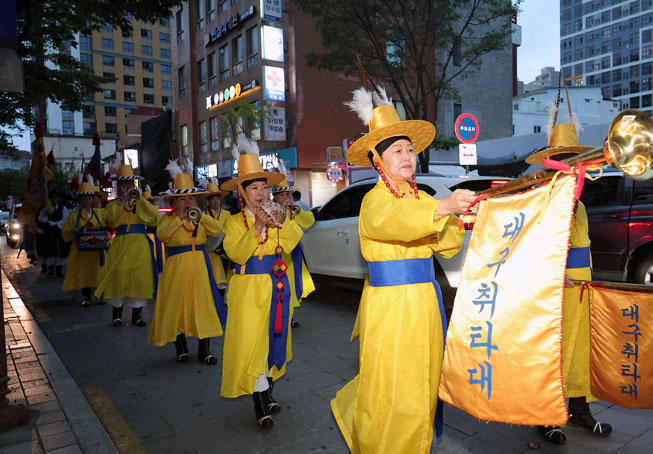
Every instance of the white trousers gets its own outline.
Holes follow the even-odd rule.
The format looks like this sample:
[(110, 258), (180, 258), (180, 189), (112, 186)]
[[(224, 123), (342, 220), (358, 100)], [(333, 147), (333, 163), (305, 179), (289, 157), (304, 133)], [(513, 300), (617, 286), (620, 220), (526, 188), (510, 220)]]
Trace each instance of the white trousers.
[(122, 298), (111, 298), (107, 299), (107, 302), (114, 307), (118, 308), (126, 305), (132, 308), (140, 308), (144, 306), (147, 300), (143, 298), (136, 298), (124, 297)]

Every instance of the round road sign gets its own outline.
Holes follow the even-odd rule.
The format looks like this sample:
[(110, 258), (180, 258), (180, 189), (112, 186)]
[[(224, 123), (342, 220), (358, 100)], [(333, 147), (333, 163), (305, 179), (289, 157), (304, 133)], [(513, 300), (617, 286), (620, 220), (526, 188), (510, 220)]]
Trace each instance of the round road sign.
[(457, 118), (455, 122), (455, 133), (457, 137), (461, 142), (466, 143), (474, 143), (478, 139), (479, 131), (479, 126), (478, 122), (474, 116), (470, 114), (464, 113)]

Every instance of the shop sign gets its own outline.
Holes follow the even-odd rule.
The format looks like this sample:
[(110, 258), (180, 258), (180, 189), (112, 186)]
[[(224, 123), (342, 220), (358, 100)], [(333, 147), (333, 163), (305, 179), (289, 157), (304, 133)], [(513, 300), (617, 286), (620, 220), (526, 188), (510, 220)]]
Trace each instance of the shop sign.
[(267, 20), (282, 21), (282, 4), (281, 0), (261, 0), (261, 4), (260, 8), (261, 12), (261, 17)]
[[(287, 169), (296, 168), (298, 163), (297, 160), (297, 150), (296, 146), (291, 148), (282, 149), (272, 152), (260, 154), (259, 159), (264, 170), (275, 170), (279, 168), (279, 159), (283, 159), (285, 165)], [(237, 161), (232, 160), (232, 175), (237, 175)]]
[(256, 80), (242, 86), (238, 83), (205, 98), (206, 100), (206, 109), (210, 109), (215, 106), (217, 106), (232, 99), (234, 99), (240, 96), (249, 90), (257, 86)]
[(285, 83), (284, 70), (283, 68), (268, 66), (263, 66), (263, 78), (264, 98), (269, 100), (280, 101), (285, 101)]
[(284, 52), (283, 29), (265, 25), (264, 24), (261, 29), (262, 55), (263, 59), (278, 62), (284, 62)]
[(327, 147), (326, 152), (327, 150), (327, 161), (330, 162), (339, 162), (343, 160), (343, 151), (342, 147)]
[(329, 166), (326, 170), (326, 175), (329, 180), (329, 181), (336, 182), (341, 181), (344, 177), (344, 173), (341, 168), (337, 165)]
[(274, 107), (272, 110), (272, 114), (270, 118), (265, 121), (265, 139), (269, 141), (286, 141), (285, 114), (285, 108), (281, 107)]
[(250, 6), (246, 11), (240, 14), (235, 14), (229, 17), (215, 28), (205, 35), (204, 41), (206, 46), (210, 45), (225, 35), (232, 30), (236, 29), (241, 23), (243, 21), (256, 13), (254, 6)]

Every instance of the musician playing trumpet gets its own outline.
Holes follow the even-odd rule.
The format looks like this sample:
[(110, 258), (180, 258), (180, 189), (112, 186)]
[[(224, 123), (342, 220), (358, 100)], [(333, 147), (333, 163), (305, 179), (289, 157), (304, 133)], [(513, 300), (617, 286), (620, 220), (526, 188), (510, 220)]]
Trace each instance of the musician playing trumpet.
[(157, 237), (166, 245), (167, 257), (159, 281), (153, 318), (148, 341), (158, 347), (175, 341), (177, 362), (189, 362), (188, 348), (186, 336), (198, 337), (198, 360), (208, 365), (215, 365), (218, 359), (209, 351), (209, 338), (221, 336), (223, 332), (222, 327), (226, 322), (226, 310), (216, 284), (210, 259), (206, 249), (207, 237), (219, 235), (222, 231), (222, 225), (212, 217), (203, 215), (197, 204), (197, 196), (207, 194), (203, 190), (194, 187), (191, 175), (182, 172), (180, 168), (173, 160), (167, 167), (174, 179), (173, 190), (165, 196), (171, 201), (175, 211), (174, 215), (164, 217), (157, 228)]
[(82, 295), (81, 307), (88, 307), (91, 303), (91, 293), (98, 283), (98, 273), (100, 266), (100, 250), (88, 250), (80, 251), (76, 240), (78, 235), (85, 232), (89, 229), (100, 230), (103, 226), (102, 209), (93, 208), (93, 198), (95, 194), (92, 180), (89, 176), (89, 181), (82, 182), (77, 193), (79, 197), (79, 207), (69, 215), (62, 229), (63, 240), (72, 244), (68, 260), (68, 269), (62, 287), (62, 291), (81, 289)]
[(246, 394), (252, 394), (257, 425), (262, 429), (270, 429), (274, 423), (273, 414), (280, 413), (281, 407), (272, 397), (272, 383), (284, 374), (286, 366), (292, 355), (290, 332), (290, 284), (283, 252), (290, 252), (296, 247), (302, 234), (300, 226), (287, 216), (285, 208), (270, 201), (269, 186), (281, 182), (283, 175), (277, 172), (264, 172), (258, 157), (258, 148), (255, 142), (241, 140), (237, 146), (249, 152), (235, 157), (238, 163), (238, 176), (224, 183), (221, 189), (229, 191), (237, 190), (241, 207), (241, 213), (232, 215), (225, 224), (224, 250), (236, 266), (234, 275), (230, 280), (227, 295), (229, 314), (224, 344), (222, 385), (221, 396), (233, 399)]
[[(295, 308), (300, 306), (302, 299), (306, 297), (315, 290), (313, 281), (306, 265), (303, 259), (303, 253), (300, 243), (294, 249), (284, 254), (284, 260), (288, 265), (288, 276), (291, 287), (291, 327), (296, 328), (300, 326), (299, 322), (295, 321), (293, 317), (293, 313)], [(286, 177), (281, 182), (273, 186), (271, 190), (274, 201), (287, 208), (289, 218), (297, 223), (302, 228), (302, 234), (313, 226), (315, 222), (314, 214), (310, 211), (305, 211), (295, 204), (291, 195), (296, 188), (288, 184)]]

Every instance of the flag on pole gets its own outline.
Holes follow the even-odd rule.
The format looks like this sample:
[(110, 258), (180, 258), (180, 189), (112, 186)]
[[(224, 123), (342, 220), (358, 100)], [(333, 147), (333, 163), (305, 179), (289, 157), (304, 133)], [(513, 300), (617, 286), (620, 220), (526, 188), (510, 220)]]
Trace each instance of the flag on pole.
[(99, 182), (101, 179), (101, 162), (100, 143), (100, 139), (98, 133), (96, 132), (93, 139), (93, 145), (95, 146), (95, 150), (93, 156), (91, 160), (87, 165), (85, 173), (92, 176), (93, 180)]
[(44, 204), (49, 203), (48, 194), (47, 182), (53, 179), (54, 175), (48, 168), (46, 155), (44, 150), (43, 130), (40, 123), (36, 123), (35, 132), (36, 139), (34, 143), (33, 155), (23, 199), (23, 204), (17, 215), (18, 219), (30, 226), (30, 231), (35, 231), (35, 216)]
[(441, 399), (479, 419), (522, 425), (564, 425), (568, 418), (562, 379), (562, 311), (567, 253), (574, 202), (575, 177), (567, 176), (532, 190), (508, 196), (491, 198), (481, 202), (464, 264), (446, 340), (439, 394)]

